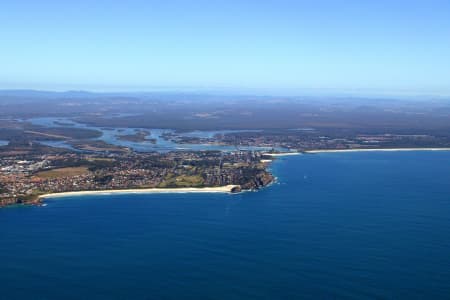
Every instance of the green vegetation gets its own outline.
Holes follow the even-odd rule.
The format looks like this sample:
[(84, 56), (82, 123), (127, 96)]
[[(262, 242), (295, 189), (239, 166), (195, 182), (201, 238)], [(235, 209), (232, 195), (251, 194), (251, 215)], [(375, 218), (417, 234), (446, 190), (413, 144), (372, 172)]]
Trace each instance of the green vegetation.
[(51, 179), (63, 177), (77, 176), (85, 174), (89, 173), (88, 172), (88, 168), (86, 167), (65, 167), (67, 168), (62, 168), (54, 169), (46, 171), (38, 172), (36, 176), (43, 179)]
[(170, 175), (172, 176), (167, 176), (165, 179), (158, 187), (164, 188), (173, 187), (200, 187), (204, 185), (204, 179), (199, 175), (188, 175), (174, 176)]
[(137, 131), (133, 134), (127, 135), (116, 135), (117, 140), (121, 140), (133, 142), (140, 142), (149, 141), (153, 143), (156, 143), (156, 139), (150, 138), (146, 138), (150, 135), (150, 131)]

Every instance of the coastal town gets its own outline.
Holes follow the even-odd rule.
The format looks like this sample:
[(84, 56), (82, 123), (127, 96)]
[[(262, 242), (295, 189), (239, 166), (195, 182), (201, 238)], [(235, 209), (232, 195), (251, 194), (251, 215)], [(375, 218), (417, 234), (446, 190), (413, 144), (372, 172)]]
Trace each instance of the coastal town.
[(230, 192), (238, 192), (245, 190), (259, 189), (271, 183), (275, 178), (268, 172), (261, 153), (249, 151), (237, 151), (226, 153), (213, 151), (154, 153), (83, 153), (65, 152), (49, 154), (39, 151), (37, 153), (8, 156), (2, 156), (0, 163), (0, 206), (16, 204), (39, 204), (41, 195), (45, 194), (80, 191), (120, 190), (129, 189), (169, 188), (206, 187), (218, 187), (230, 185), (234, 186)]

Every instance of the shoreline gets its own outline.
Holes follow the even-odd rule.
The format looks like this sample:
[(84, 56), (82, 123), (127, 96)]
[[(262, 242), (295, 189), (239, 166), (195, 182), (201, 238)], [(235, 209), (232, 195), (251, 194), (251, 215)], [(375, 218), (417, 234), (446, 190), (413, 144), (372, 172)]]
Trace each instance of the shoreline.
[(270, 159), (269, 159), (263, 159), (259, 161), (262, 163), (270, 163), (274, 161)]
[[(262, 153), (266, 156), (275, 157), (291, 156), (305, 154), (328, 153), (337, 153), (360, 152), (381, 152), (412, 151), (450, 151), (450, 147), (445, 148), (369, 148), (363, 149), (365, 148), (351, 149), (325, 149), (309, 150), (305, 150), (297, 152), (273, 153)], [(261, 162), (269, 162), (270, 160), (263, 159)]]
[(192, 188), (193, 187), (183, 188), (156, 188), (134, 189), (110, 190), (103, 190), (81, 191), (65, 192), (44, 194), (37, 197), (38, 200), (42, 200), (54, 198), (58, 198), (76, 196), (106, 195), (117, 194), (142, 194), (165, 193), (232, 193), (234, 189), (239, 187), (239, 185), (225, 185), (227, 186), (214, 187)]
[(387, 152), (408, 151), (450, 151), (450, 148), (375, 148), (371, 149), (335, 149), (313, 150), (307, 150), (302, 152), (306, 154), (325, 153), (337, 153), (358, 152)]
[(274, 157), (290, 156), (299, 155), (302, 153), (300, 152), (287, 152), (283, 153), (263, 153), (263, 155)]

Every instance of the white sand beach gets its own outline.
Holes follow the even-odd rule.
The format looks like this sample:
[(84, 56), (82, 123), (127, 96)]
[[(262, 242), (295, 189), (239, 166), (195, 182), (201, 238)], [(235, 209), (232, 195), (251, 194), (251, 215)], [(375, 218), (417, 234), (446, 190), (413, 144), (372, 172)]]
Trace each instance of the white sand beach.
[(274, 157), (291, 156), (295, 155), (299, 155), (302, 153), (298, 152), (285, 152), (283, 153), (264, 153), (264, 155)]
[(233, 189), (239, 185), (226, 185), (228, 186), (215, 187), (193, 188), (159, 188), (137, 189), (110, 190), (86, 191), (65, 192), (40, 195), (38, 199), (58, 198), (62, 197), (79, 196), (100, 195), (123, 194), (140, 194), (163, 193), (231, 193)]
[(324, 150), (311, 150), (303, 152), (305, 153), (338, 153), (357, 152), (384, 152), (405, 151), (450, 151), (450, 148), (384, 148), (378, 149), (346, 149)]
[(268, 159), (263, 159), (261, 160), (260, 161), (260, 162), (265, 163), (270, 163), (274, 160)]

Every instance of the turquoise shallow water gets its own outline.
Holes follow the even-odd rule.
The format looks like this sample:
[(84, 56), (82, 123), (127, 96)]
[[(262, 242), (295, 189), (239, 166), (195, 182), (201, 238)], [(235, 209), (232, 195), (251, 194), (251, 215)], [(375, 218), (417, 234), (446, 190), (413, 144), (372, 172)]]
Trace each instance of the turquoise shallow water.
[(389, 298), (396, 299), (447, 299), (450, 294), (450, 152), (386, 152), (307, 155), (283, 158), (273, 164), (273, 170), (280, 182), (259, 192), (234, 195), (207, 194), (137, 195), (97, 196), (50, 200), (47, 207), (9, 208), (0, 210), (0, 271), (1, 299), (306, 299), (352, 298), (357, 299)]

